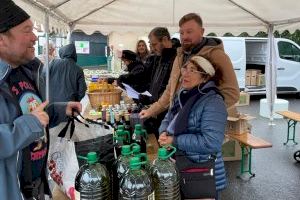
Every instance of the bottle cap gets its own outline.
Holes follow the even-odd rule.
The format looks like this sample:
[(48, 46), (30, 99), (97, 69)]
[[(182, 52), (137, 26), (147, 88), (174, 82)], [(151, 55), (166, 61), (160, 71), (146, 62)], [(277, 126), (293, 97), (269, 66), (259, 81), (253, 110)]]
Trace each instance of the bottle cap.
[(168, 153), (166, 149), (164, 148), (159, 148), (158, 151), (158, 158), (163, 159), (165, 159)]
[(126, 156), (124, 155), (129, 155), (133, 152), (131, 152), (131, 148), (130, 145), (123, 145), (121, 149), (121, 155)]
[(133, 154), (139, 154), (141, 152), (141, 148), (140, 145), (136, 145), (132, 147), (132, 150)]
[(95, 152), (89, 152), (87, 155), (87, 160), (88, 164), (93, 164), (97, 162), (98, 160), (97, 153)]
[(139, 157), (132, 157), (130, 160), (130, 169), (133, 170), (137, 170), (141, 168), (141, 164), (140, 159)]
[(122, 130), (123, 132), (124, 128), (125, 130), (124, 125), (118, 125), (117, 128), (117, 130)]
[(142, 128), (141, 124), (136, 124), (135, 126), (135, 130), (142, 130)]

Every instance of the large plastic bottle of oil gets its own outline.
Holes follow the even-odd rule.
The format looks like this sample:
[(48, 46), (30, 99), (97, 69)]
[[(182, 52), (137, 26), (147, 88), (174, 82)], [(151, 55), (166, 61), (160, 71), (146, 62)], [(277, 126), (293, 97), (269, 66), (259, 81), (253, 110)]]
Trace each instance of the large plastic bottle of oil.
[(157, 159), (153, 161), (153, 164), (151, 168), (151, 175), (155, 189), (155, 199), (164, 200), (180, 200), (180, 192), (179, 177), (179, 173), (174, 162), (170, 160), (170, 157), (176, 152), (176, 148), (174, 147), (167, 147), (172, 149), (171, 150), (173, 151), (169, 152), (166, 148), (159, 148), (158, 150), (158, 154)]
[(109, 174), (105, 166), (99, 163), (98, 162), (99, 158), (97, 156), (96, 152), (89, 152), (86, 157), (79, 157), (86, 160), (87, 160), (87, 164), (85, 164), (81, 166), (76, 176), (75, 180), (76, 200), (108, 200), (112, 199), (111, 197), (110, 178)]

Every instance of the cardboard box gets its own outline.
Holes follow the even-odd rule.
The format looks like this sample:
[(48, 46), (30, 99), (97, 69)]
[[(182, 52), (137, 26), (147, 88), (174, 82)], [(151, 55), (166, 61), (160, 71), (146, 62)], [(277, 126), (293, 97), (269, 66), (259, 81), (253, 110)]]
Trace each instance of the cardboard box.
[(229, 140), (222, 145), (222, 152), (223, 160), (226, 161), (232, 161), (241, 160), (241, 148), (238, 142), (234, 140), (229, 139)]
[(251, 81), (251, 71), (247, 70), (246, 73), (246, 80), (245, 84), (246, 86), (250, 86), (251, 84), (250, 79)]
[(265, 84), (265, 74), (260, 73), (259, 75), (258, 73), (257, 80), (257, 86), (264, 86)]
[(258, 76), (261, 72), (261, 70), (253, 69), (248, 69), (250, 70), (246, 70), (246, 86), (247, 84), (247, 76), (251, 75), (250, 76), (250, 81), (248, 80), (249, 81), (248, 84), (250, 86), (257, 86), (257, 78)]
[(253, 86), (257, 86), (256, 79), (257, 81), (256, 74), (252, 75), (251, 76), (250, 81), (250, 85)]
[(239, 113), (235, 105), (232, 106), (228, 108), (227, 109), (228, 116), (233, 117), (238, 117), (239, 115)]
[(248, 120), (255, 118), (249, 115), (243, 114), (241, 114), (237, 117), (227, 117), (226, 134), (242, 134), (247, 132), (251, 132), (251, 126), (248, 122)]
[(242, 91), (241, 93), (240, 91), (239, 102), (237, 102), (235, 106), (248, 106), (250, 103), (250, 94), (246, 92)]

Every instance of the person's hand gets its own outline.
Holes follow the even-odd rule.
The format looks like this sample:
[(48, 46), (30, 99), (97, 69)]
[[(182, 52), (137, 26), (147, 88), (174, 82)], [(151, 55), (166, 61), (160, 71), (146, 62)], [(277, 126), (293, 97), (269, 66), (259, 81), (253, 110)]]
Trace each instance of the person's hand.
[(173, 136), (167, 135), (167, 132), (163, 132), (159, 137), (158, 141), (160, 145), (160, 146), (164, 146), (171, 145), (173, 142)]
[(112, 84), (113, 85), (116, 87), (118, 87), (118, 85), (117, 80), (114, 80)]
[(71, 116), (72, 116), (72, 110), (78, 110), (76, 111), (81, 112), (82, 110), (82, 106), (80, 102), (73, 102), (71, 101), (67, 103), (66, 111), (66, 115)]
[(147, 110), (143, 110), (139, 113), (139, 117), (142, 119), (145, 119), (151, 117), (149, 110), (150, 109), (145, 109)]
[(159, 136), (158, 142), (161, 143), (161, 142), (165, 142), (167, 138), (167, 132), (162, 132)]
[(45, 127), (47, 126), (49, 122), (49, 118), (48, 114), (44, 111), (45, 107), (47, 106), (49, 102), (47, 101), (46, 101), (42, 103), (34, 109), (31, 113), (33, 115), (38, 118), (38, 119), (44, 128)]

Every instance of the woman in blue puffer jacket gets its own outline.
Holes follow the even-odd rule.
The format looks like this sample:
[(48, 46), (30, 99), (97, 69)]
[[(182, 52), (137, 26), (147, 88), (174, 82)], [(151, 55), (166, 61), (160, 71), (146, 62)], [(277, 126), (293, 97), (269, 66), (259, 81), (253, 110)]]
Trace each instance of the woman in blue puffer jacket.
[(171, 144), (184, 153), (191, 160), (195, 162), (202, 162), (207, 160), (212, 154), (216, 155), (215, 170), (216, 190), (219, 191), (225, 188), (226, 184), (226, 178), (224, 164), (221, 151), (222, 145), (224, 138), (225, 129), (227, 118), (227, 113), (223, 98), (219, 92), (213, 79), (215, 72), (214, 68), (208, 60), (200, 56), (193, 56), (181, 69), (181, 89), (175, 97), (173, 103), (161, 124), (159, 131), (160, 133), (159, 141), (160, 145), (167, 145)]

